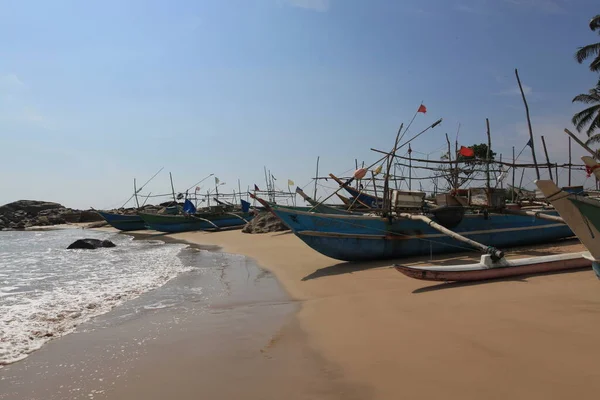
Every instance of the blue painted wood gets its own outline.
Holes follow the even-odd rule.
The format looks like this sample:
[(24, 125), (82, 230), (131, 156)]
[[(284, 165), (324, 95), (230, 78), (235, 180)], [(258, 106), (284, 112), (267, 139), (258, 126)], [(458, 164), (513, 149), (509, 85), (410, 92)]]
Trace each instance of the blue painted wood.
[[(298, 237), (315, 250), (327, 256), (344, 261), (387, 259), (411, 256), (472, 250), (465, 244), (435, 230), (422, 221), (403, 219), (391, 219), (374, 216), (332, 215), (301, 212), (278, 206), (272, 210)], [(452, 230), (475, 241), (497, 248), (546, 242), (572, 236), (572, 232), (566, 225), (549, 221), (514, 215), (490, 214), (487, 218), (482, 214), (467, 214), (461, 222)]]
[[(140, 213), (140, 215), (150, 229), (162, 232), (173, 233), (215, 229), (215, 225), (219, 228), (235, 227), (244, 225), (254, 217), (248, 213), (240, 213), (238, 212), (234, 214), (241, 216), (244, 219), (228, 214), (197, 214), (196, 216), (203, 219), (199, 219), (189, 215), (166, 215), (148, 214)], [(208, 222), (203, 220), (210, 220), (212, 224)]]
[(144, 230), (147, 228), (143, 220), (139, 215), (131, 214), (118, 214), (101, 211), (97, 211), (108, 224), (115, 228), (123, 231)]

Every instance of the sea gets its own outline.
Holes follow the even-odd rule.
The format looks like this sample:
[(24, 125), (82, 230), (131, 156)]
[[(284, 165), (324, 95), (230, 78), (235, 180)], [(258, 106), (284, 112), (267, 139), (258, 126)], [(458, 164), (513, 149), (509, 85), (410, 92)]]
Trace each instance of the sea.
[[(179, 255), (188, 245), (154, 240), (136, 240), (130, 235), (90, 230), (74, 229), (59, 229), (39, 231), (0, 231), (0, 367), (21, 360), (50, 341), (70, 333), (83, 323), (141, 295), (160, 287), (179, 275), (199, 267)], [(108, 239), (115, 243), (116, 247), (91, 250), (67, 250), (68, 245), (80, 238)], [(169, 306), (169, 299), (162, 298), (152, 304), (144, 304), (145, 308), (159, 308)], [(201, 296), (202, 286), (192, 288), (196, 295)]]

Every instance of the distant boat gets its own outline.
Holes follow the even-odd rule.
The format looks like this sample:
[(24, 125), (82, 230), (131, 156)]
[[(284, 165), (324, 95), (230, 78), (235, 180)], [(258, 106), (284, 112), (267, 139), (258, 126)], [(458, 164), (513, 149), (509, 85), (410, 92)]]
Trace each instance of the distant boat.
[[(546, 180), (537, 180), (536, 184), (546, 197), (549, 202), (554, 206), (561, 216), (577, 236), (590, 254), (584, 253), (584, 256), (592, 260), (592, 266), (599, 279), (600, 277), (600, 201), (591, 198), (569, 193), (558, 188), (552, 181)], [(590, 160), (585, 160), (589, 156), (583, 158), (587, 166)], [(596, 170), (599, 174), (600, 170)]]
[(204, 230), (216, 230), (224, 228), (241, 227), (247, 223), (254, 217), (254, 213), (249, 212), (250, 204), (242, 199), (242, 208), (237, 210), (232, 206), (217, 206), (201, 211), (197, 211), (190, 201), (186, 200), (183, 209), (185, 214), (177, 215), (138, 213), (149, 229), (151, 229), (162, 232), (173, 233)]
[(122, 214), (112, 213), (104, 211), (96, 211), (108, 224), (117, 229), (123, 231), (128, 231), (143, 230), (147, 228), (144, 221), (139, 215), (135, 214)]
[(348, 184), (344, 182), (333, 174), (328, 175), (333, 179), (348, 192), (352, 198), (350, 199), (352, 203), (357, 203), (354, 205), (358, 206), (361, 205), (368, 208), (372, 208), (376, 209), (381, 207), (383, 203), (383, 199), (361, 191), (356, 189), (352, 187)]
[(323, 214), (292, 210), (282, 206), (270, 206), (265, 203), (297, 236), (313, 249), (329, 257), (346, 261), (355, 261), (387, 259), (471, 250), (475, 246), (479, 249), (486, 247), (495, 251), (494, 248), (543, 243), (572, 236), (571, 230), (566, 224), (526, 216), (489, 213), (465, 214), (460, 219), (452, 221), (451, 231), (442, 226), (446, 223), (441, 218), (436, 225), (435, 218), (403, 213), (394, 216), (384, 217), (372, 215), (343, 215)]

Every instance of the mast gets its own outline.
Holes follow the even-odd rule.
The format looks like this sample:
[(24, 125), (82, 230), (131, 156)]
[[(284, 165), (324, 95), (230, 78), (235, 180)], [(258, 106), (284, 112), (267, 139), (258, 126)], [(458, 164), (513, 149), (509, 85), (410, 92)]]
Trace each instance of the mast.
[(568, 182), (568, 186), (571, 186), (571, 166), (572, 161), (571, 156), (572, 156), (571, 149), (571, 137), (569, 137), (568, 140)]
[(408, 186), (410, 192), (412, 189), (412, 159), (411, 155), (412, 151), (410, 144), (409, 145), (408, 151), (409, 157), (409, 179)]
[(318, 155), (316, 165), (316, 170), (315, 181), (314, 190), (313, 199), (317, 200), (317, 185), (319, 173), (319, 161), (320, 157)]
[(177, 201), (175, 193), (173, 181), (171, 172), (169, 172), (170, 180), (172, 191), (173, 199), (176, 205), (177, 205)]
[(543, 148), (545, 155), (546, 160), (549, 173), (550, 180), (554, 180), (553, 178), (552, 169), (549, 158), (545, 141), (543, 134), (541, 137)]
[(133, 179), (134, 187), (134, 194), (136, 203), (138, 210), (140, 207), (138, 197), (137, 187), (136, 186), (136, 178)]
[(488, 192), (489, 194), (490, 188), (490, 163), (491, 141), (491, 136), (489, 123), (489, 119), (487, 117), (486, 119), (486, 127), (488, 143), (486, 155), (486, 184)]
[(533, 160), (535, 165), (537, 179), (540, 180), (540, 174), (535, 152), (535, 148), (532, 129), (531, 125), (529, 109), (523, 89), (521, 83), (518, 73), (518, 69), (515, 69), (515, 74), (525, 107), (529, 133)]
[(515, 153), (515, 148), (513, 145), (512, 150), (513, 159), (512, 174), (512, 189), (513, 187), (511, 198), (511, 202), (515, 203), (514, 202), (515, 186), (515, 169), (514, 165), (516, 164)]

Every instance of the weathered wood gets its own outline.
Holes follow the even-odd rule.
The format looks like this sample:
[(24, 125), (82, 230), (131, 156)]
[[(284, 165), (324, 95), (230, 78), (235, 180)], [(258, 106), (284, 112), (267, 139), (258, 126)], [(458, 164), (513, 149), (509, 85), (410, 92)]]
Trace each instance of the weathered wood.
[(542, 134), (541, 138), (544, 151), (547, 164), (549, 173), (550, 180), (555, 180), (553, 179), (552, 168), (549, 158), (545, 141), (544, 137)]
[(540, 175), (539, 168), (537, 162), (535, 150), (535, 146), (533, 137), (533, 133), (532, 129), (531, 124), (529, 109), (524, 92), (522, 86), (517, 69), (515, 69), (515, 74), (525, 107), (529, 133), (530, 136), (532, 155), (535, 166), (537, 179), (540, 180)]
[(522, 210), (504, 209), (501, 211), (506, 214), (516, 215), (523, 216), (531, 216), (535, 218), (540, 219), (551, 221), (564, 224), (565, 222), (562, 218), (557, 216), (546, 214), (542, 212)]
[(137, 208), (139, 209), (140, 207), (138, 197), (138, 193), (136, 185), (136, 178), (133, 179), (134, 189), (134, 194)]
[(487, 117), (486, 120), (486, 130), (488, 143), (486, 155), (486, 186), (488, 190), (488, 194), (489, 193), (490, 187), (490, 165), (491, 159), (490, 161), (491, 141), (491, 136), (489, 123), (489, 119)]
[(572, 164), (571, 166), (572, 160), (572, 154), (571, 143), (572, 141), (570, 136), (569, 135), (568, 142), (568, 162), (569, 166), (568, 167), (568, 186), (571, 186), (571, 175), (572, 169), (571, 171)]
[(467, 244), (481, 251), (486, 254), (490, 254), (494, 259), (498, 260), (504, 258), (504, 252), (489, 246), (480, 243), (461, 235), (437, 223), (431, 219), (423, 215), (404, 213), (399, 213), (398, 216), (402, 218), (413, 220), (418, 220), (424, 222), (432, 228), (456, 240)]
[[(515, 191), (514, 193), (515, 177), (515, 169), (513, 166), (512, 170), (512, 187), (513, 189), (511, 191), (511, 202), (514, 202), (514, 197)], [(513, 161), (513, 165), (516, 163), (515, 154), (515, 148), (513, 145), (512, 149)]]
[(577, 136), (567, 129), (564, 129), (565, 134), (566, 133), (572, 138), (582, 147), (591, 154), (594, 159), (598, 159), (598, 154), (589, 147), (578, 138)]

